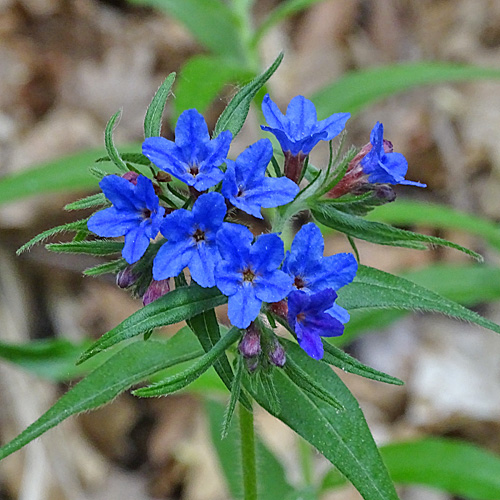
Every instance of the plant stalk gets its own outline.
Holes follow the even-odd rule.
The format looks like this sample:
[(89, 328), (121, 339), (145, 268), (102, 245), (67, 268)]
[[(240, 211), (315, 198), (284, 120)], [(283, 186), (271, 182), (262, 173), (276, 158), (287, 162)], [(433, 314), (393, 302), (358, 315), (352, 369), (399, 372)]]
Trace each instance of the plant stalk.
[(253, 414), (239, 403), (239, 416), (241, 440), (242, 465), (242, 469), (244, 496), (244, 500), (257, 500), (257, 480), (256, 467), (255, 440)]

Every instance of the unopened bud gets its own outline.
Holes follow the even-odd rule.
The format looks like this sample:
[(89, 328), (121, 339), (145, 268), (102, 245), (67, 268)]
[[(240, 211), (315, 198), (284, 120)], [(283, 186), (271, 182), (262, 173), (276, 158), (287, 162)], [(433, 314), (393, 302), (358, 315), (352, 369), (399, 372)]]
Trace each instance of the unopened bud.
[(283, 367), (286, 361), (286, 354), (285, 350), (281, 344), (278, 339), (274, 338), (272, 347), (270, 349), (268, 354), (268, 358), (271, 364), (278, 367)]
[(394, 190), (390, 185), (386, 184), (381, 184), (376, 186), (373, 192), (376, 197), (377, 198), (384, 202), (393, 202), (396, 198), (396, 194)]
[(282, 301), (271, 303), (270, 303), (268, 307), (271, 312), (284, 319), (287, 319), (288, 309), (288, 305), (286, 301), (284, 300), (280, 300)]
[(240, 352), (244, 358), (251, 358), (255, 357), (259, 355), (261, 351), (260, 332), (253, 323), (248, 327), (248, 328), (239, 344), (238, 348)]
[(170, 287), (169, 278), (162, 280), (153, 280), (149, 286), (144, 294), (143, 299), (143, 305), (145, 306), (158, 299), (170, 291)]
[(257, 356), (250, 358), (244, 358), (245, 366), (247, 370), (249, 373), (253, 373), (258, 369), (259, 365), (259, 358), (260, 357)]
[(137, 179), (139, 176), (140, 175), (136, 172), (132, 171), (128, 171), (123, 174), (122, 177), (130, 182), (135, 185), (137, 185)]
[(134, 284), (138, 280), (138, 275), (134, 271), (134, 266), (127, 266), (127, 267), (119, 271), (116, 276), (116, 283), (118, 287), (123, 288), (128, 288)]
[(169, 182), (173, 179), (172, 178), (167, 172), (159, 170), (155, 175), (155, 179), (159, 182)]

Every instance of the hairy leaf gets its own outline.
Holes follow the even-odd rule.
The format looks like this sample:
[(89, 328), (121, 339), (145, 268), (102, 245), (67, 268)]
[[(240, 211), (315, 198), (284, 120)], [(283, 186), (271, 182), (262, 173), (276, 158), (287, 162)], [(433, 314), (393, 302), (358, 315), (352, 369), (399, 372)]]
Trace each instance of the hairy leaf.
[(169, 74), (155, 94), (146, 112), (144, 123), (144, 128), (145, 138), (160, 136), (161, 131), (162, 117), (166, 102), (176, 75), (174, 72)]

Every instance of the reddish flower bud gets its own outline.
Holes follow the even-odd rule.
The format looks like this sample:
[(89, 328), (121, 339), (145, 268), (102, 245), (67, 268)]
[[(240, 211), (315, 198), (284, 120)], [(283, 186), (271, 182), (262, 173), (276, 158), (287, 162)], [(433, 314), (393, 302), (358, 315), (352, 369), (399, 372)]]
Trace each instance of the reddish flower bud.
[(283, 367), (286, 361), (286, 354), (285, 350), (281, 344), (278, 339), (274, 338), (273, 340), (273, 344), (268, 353), (268, 358), (271, 364), (278, 367)]
[(137, 280), (138, 276), (134, 271), (134, 266), (127, 266), (127, 267), (119, 271), (116, 276), (116, 283), (118, 287), (123, 288), (128, 288), (134, 284)]
[(170, 285), (168, 277), (167, 279), (157, 281), (153, 280), (147, 289), (143, 297), (143, 305), (145, 306), (154, 301), (158, 299), (170, 291)]
[(132, 171), (128, 171), (122, 175), (122, 177), (130, 182), (135, 185), (137, 185), (137, 179), (139, 176), (140, 175), (136, 172)]
[(239, 344), (238, 348), (243, 357), (248, 358), (252, 358), (258, 356), (261, 351), (260, 332), (255, 326), (252, 322), (251, 324), (247, 329), (242, 339)]
[(280, 300), (282, 301), (271, 303), (269, 305), (269, 310), (273, 313), (282, 318), (285, 319), (287, 318), (288, 310), (288, 306), (286, 301), (284, 300)]

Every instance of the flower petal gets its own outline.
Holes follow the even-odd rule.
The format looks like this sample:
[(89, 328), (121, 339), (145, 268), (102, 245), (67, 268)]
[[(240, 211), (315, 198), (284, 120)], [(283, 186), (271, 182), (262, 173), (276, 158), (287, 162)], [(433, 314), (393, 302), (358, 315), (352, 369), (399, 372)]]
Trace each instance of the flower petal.
[(318, 360), (322, 359), (324, 354), (324, 349), (322, 339), (303, 326), (298, 322), (296, 322), (295, 330), (297, 337), (298, 342), (301, 348), (312, 358)]
[(130, 264), (132, 264), (139, 260), (144, 254), (148, 247), (150, 242), (150, 237), (146, 236), (143, 229), (140, 226), (130, 229), (125, 236), (125, 244), (122, 250), (122, 257)]
[(172, 277), (178, 276), (181, 271), (185, 268), (196, 250), (194, 240), (183, 239), (177, 242), (172, 241), (168, 241), (162, 245), (153, 261), (153, 278), (158, 281)]
[(192, 277), (201, 287), (208, 288), (215, 286), (216, 283), (214, 274), (216, 266), (221, 259), (220, 253), (214, 244), (208, 246), (205, 242), (201, 242), (196, 246), (196, 250), (192, 254), (191, 258), (188, 265)]
[(229, 261), (237, 269), (241, 270), (244, 268), (249, 256), (250, 246), (253, 239), (253, 235), (247, 227), (241, 225), (224, 223), (222, 227), (217, 234), (217, 245), (223, 259)]
[(286, 118), (280, 110), (278, 106), (273, 102), (268, 94), (266, 94), (262, 102), (262, 111), (265, 118), (270, 127), (279, 129), (283, 129), (286, 122)]
[(227, 210), (223, 196), (215, 191), (210, 193), (202, 194), (195, 202), (192, 209), (193, 221), (195, 223), (203, 230), (211, 229), (212, 230), (218, 230), (221, 226)]
[(279, 270), (274, 271), (262, 277), (259, 276), (254, 279), (255, 294), (260, 300), (271, 303), (280, 301), (288, 295), (292, 289), (293, 280), (290, 276)]
[(237, 292), (229, 297), (228, 304), (228, 316), (231, 324), (239, 328), (247, 328), (250, 324), (258, 315), (260, 311), (262, 303), (255, 295), (253, 287), (250, 283), (246, 282), (243, 286), (238, 288)]
[(284, 243), (278, 235), (273, 233), (274, 234), (264, 234), (258, 237), (250, 250), (250, 257), (249, 259), (255, 272), (258, 273), (265, 273), (276, 269), (280, 266), (284, 256)]
[(99, 211), (93, 214), (88, 221), (87, 225), (88, 229), (99, 236), (108, 237), (116, 237), (125, 235), (134, 226), (139, 226), (141, 219), (137, 213), (133, 212), (116, 210), (116, 207), (111, 207)]

